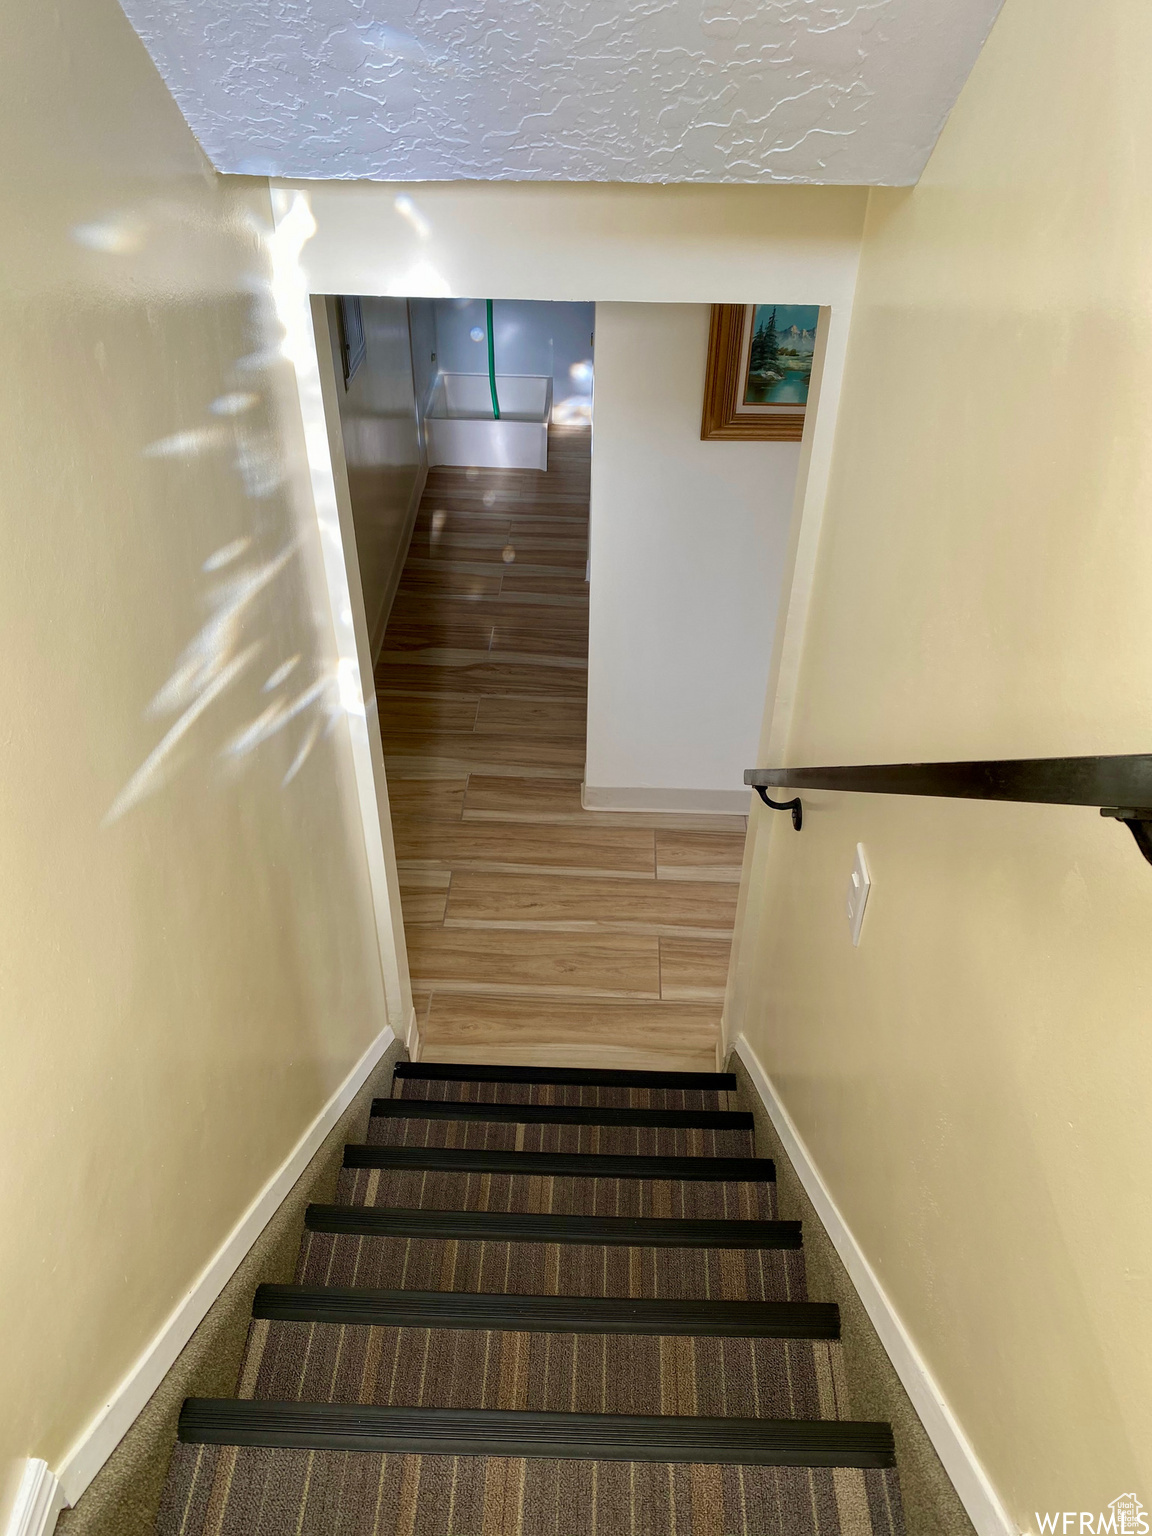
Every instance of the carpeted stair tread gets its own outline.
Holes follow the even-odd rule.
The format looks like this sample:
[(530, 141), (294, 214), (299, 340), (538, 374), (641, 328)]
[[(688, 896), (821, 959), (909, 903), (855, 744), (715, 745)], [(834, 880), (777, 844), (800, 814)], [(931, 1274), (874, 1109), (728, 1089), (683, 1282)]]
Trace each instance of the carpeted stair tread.
[(441, 1147), (385, 1146), (357, 1143), (345, 1145), (344, 1167), (375, 1168), (422, 1168), (520, 1175), (634, 1178), (735, 1182), (739, 1181), (770, 1182), (776, 1177), (772, 1160), (747, 1157), (636, 1156), (595, 1154), (473, 1150)]
[(833, 1303), (799, 1302), (777, 1303), (705, 1301), (630, 1300), (541, 1296), (511, 1298), (501, 1294), (474, 1294), (261, 1284), (253, 1301), (253, 1318), (300, 1322), (325, 1322), (379, 1326), (606, 1334), (611, 1333), (702, 1337), (840, 1339), (839, 1308)]
[(731, 1249), (607, 1246), (569, 1243), (472, 1241), (342, 1234), (306, 1230), (294, 1279), (297, 1284), (396, 1289), (458, 1291), (530, 1295), (780, 1301), (807, 1300), (802, 1249)]
[(736, 1091), (737, 1080), (734, 1074), (720, 1073), (588, 1068), (564, 1068), (537, 1066), (485, 1065), (462, 1063), (441, 1063), (401, 1061), (394, 1068), (394, 1079), (407, 1083), (421, 1080), (514, 1083), (541, 1085), (616, 1086), (631, 1088), (702, 1089), (717, 1091)]
[(371, 1111), (373, 1117), (418, 1120), (487, 1120), (529, 1124), (538, 1123), (613, 1126), (727, 1129), (753, 1131), (754, 1121), (751, 1113), (726, 1110), (678, 1110), (619, 1107), (474, 1103), (461, 1101), (417, 1101), (400, 1099), (378, 1098), (373, 1100)]
[(605, 1536), (609, 1532), (627, 1532), (632, 1536), (808, 1536), (904, 1536), (895, 1470), (573, 1461), (549, 1458), (469, 1457), (289, 1450), (177, 1443), (156, 1531), (162, 1536), (360, 1536)]
[(753, 1152), (753, 1120), (749, 1113), (720, 1110), (676, 1110), (633, 1107), (538, 1104), (487, 1104), (478, 1102), (395, 1099), (374, 1100), (367, 1143), (552, 1152), (665, 1156), (751, 1156)]
[(491, 1409), (477, 1410), (384, 1407), (359, 1404), (191, 1398), (182, 1405), (177, 1436), (184, 1443), (434, 1454), (447, 1447), (456, 1455), (537, 1456), (578, 1460), (713, 1464), (882, 1467), (894, 1465), (894, 1445), (890, 1425), (849, 1420), (751, 1419), (734, 1417), (609, 1415)]
[(637, 1248), (662, 1247), (720, 1249), (796, 1249), (802, 1246), (802, 1225), (796, 1221), (724, 1221), (584, 1216), (561, 1216), (548, 1214), (485, 1212), (311, 1204), (305, 1210), (305, 1226), (310, 1231), (471, 1241), (532, 1242)]
[[(541, 1116), (534, 1121), (518, 1118), (517, 1106), (435, 1105), (436, 1110), (468, 1110), (469, 1115), (417, 1116), (374, 1115), (369, 1123), (366, 1144), (540, 1153), (672, 1157), (751, 1158), (753, 1150), (752, 1132), (735, 1114), (721, 1123), (709, 1125), (610, 1122), (549, 1119), (550, 1115), (682, 1116), (686, 1120), (720, 1119), (723, 1112), (558, 1109), (547, 1106), (521, 1106)], [(417, 1101), (389, 1100), (381, 1102), (406, 1108)], [(484, 1111), (498, 1108), (502, 1113), (496, 1117)]]
[(438, 1209), (516, 1211), (580, 1215), (679, 1217), (687, 1219), (772, 1220), (777, 1214), (775, 1182), (684, 1181), (479, 1173), (455, 1170), (340, 1169), (336, 1196), (338, 1203)]
[(652, 1086), (549, 1082), (396, 1078), (393, 1087), (393, 1097), (405, 1101), (516, 1103), (596, 1107), (644, 1107), (656, 1109), (702, 1110), (725, 1110), (733, 1107), (735, 1084), (723, 1087)]
[(377, 1326), (349, 1323), (256, 1320), (252, 1322), (238, 1396), (265, 1399), (415, 1407), (754, 1418), (836, 1419), (847, 1416), (838, 1342), (828, 1340), (604, 1334)]

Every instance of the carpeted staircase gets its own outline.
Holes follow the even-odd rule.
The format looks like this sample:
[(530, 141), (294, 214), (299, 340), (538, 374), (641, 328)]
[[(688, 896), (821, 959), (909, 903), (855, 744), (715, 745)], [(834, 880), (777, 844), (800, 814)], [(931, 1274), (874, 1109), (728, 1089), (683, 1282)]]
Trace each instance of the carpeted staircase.
[(837, 1307), (807, 1301), (800, 1224), (776, 1220), (774, 1165), (754, 1157), (752, 1116), (727, 1109), (737, 1081), (727, 1074), (590, 1071), (400, 1063), (390, 1099), (375, 1101), (367, 1143), (347, 1147), (335, 1205), (309, 1207), (295, 1284), (259, 1288), (236, 1399), (186, 1401), (157, 1528), (159, 1536), (732, 1536), (901, 1536), (903, 1528), (890, 1427), (850, 1420), (843, 1390)]

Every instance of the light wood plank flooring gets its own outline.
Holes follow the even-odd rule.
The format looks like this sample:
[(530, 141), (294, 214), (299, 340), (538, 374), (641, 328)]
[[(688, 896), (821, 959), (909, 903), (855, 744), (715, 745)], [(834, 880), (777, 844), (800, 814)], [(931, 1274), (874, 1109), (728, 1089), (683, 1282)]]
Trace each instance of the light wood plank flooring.
[(585, 750), (589, 435), (580, 430), (552, 431), (548, 473), (436, 469), (431, 472), (376, 675), (411, 972), (425, 1059), (713, 1069), (745, 832), (744, 818), (585, 812), (579, 802)]

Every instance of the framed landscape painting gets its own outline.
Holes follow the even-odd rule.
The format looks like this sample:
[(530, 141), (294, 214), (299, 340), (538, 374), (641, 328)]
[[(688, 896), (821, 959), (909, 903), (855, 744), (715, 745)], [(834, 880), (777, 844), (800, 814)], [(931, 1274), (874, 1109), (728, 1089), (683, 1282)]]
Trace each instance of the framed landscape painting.
[(702, 439), (800, 440), (802, 433), (820, 316), (818, 306), (760, 305), (712, 305), (701, 434)]

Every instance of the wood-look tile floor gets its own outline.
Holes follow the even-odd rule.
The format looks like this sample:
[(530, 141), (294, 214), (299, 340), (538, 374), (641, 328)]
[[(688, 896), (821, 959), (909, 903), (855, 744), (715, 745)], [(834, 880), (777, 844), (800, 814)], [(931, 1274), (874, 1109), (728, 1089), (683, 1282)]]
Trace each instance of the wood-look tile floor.
[(745, 818), (585, 812), (579, 803), (585, 751), (588, 592), (584, 577), (587, 553), (590, 440), (586, 430), (551, 431), (548, 472), (433, 469), (429, 478), (376, 674), (409, 958), (424, 1059), (713, 1070), (745, 832)]

